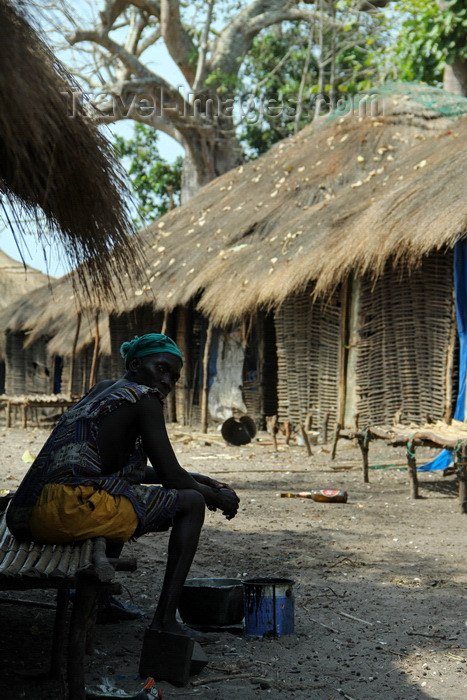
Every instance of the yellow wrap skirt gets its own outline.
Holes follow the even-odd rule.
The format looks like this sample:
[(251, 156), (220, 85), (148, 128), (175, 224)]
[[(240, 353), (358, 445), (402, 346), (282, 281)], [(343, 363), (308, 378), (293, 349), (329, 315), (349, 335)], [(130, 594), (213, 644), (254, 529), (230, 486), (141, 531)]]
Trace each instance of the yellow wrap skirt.
[(97, 490), (91, 486), (85, 485), (47, 484), (43, 489), (37, 503), (33, 509), (30, 521), (30, 527), (34, 540), (46, 544), (57, 544), (73, 542), (101, 536), (112, 542), (121, 543), (128, 541), (134, 533), (138, 525), (138, 518), (130, 500), (122, 495), (114, 496), (103, 490)]

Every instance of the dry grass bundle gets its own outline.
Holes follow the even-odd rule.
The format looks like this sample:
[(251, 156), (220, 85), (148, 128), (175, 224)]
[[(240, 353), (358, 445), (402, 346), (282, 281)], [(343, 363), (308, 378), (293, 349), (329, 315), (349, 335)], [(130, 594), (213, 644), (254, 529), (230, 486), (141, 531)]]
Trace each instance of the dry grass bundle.
[[(75, 350), (78, 355), (94, 342), (96, 331), (96, 311), (84, 305), (77, 295), (70, 274), (36, 288), (33, 294), (25, 294), (0, 311), (0, 328), (16, 333), (26, 332), (24, 349), (43, 339), (46, 344), (48, 352), (53, 355), (71, 356), (78, 327), (79, 330)], [(108, 314), (100, 310), (98, 314), (99, 334), (99, 354), (110, 354), (110, 339)], [(0, 358), (4, 358), (5, 348), (0, 342)]]
[[(118, 278), (125, 269), (135, 274), (139, 256), (136, 239), (128, 236), (132, 229), (124, 178), (118, 162), (112, 154), (110, 145), (94, 124), (87, 118), (79, 100), (74, 116), (70, 116), (69, 91), (79, 93), (79, 88), (65, 69), (48, 49), (24, 14), (24, 4), (19, 8), (9, 0), (0, 0), (0, 190), (9, 202), (14, 213), (11, 225), (21, 251), (21, 221), (25, 216), (35, 222), (34, 231), (42, 242), (50, 232), (60, 244), (72, 267), (79, 266), (79, 280), (88, 294), (94, 285), (101, 292), (111, 290), (114, 276)], [(45, 214), (47, 233), (40, 228), (39, 219)]]

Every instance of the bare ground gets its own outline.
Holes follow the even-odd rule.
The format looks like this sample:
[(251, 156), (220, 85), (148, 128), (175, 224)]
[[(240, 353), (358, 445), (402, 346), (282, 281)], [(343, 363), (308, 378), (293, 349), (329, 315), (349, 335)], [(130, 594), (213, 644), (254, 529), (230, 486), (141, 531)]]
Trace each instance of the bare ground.
[[(302, 446), (280, 444), (276, 453), (266, 433), (259, 433), (259, 441), (243, 447), (227, 446), (215, 431), (205, 441), (198, 433), (184, 434), (174, 427), (171, 432), (180, 463), (191, 471), (203, 472), (230, 483), (242, 497), (239, 515), (229, 523), (218, 514), (208, 512), (200, 545), (190, 576), (239, 578), (288, 577), (295, 580), (295, 634), (272, 639), (249, 639), (239, 631), (222, 631), (219, 642), (204, 647), (210, 663), (183, 688), (159, 681), (164, 699), (200, 697), (204, 700), (250, 700), (267, 697), (303, 700), (464, 700), (467, 696), (467, 607), (466, 516), (460, 513), (455, 476), (443, 478), (442, 472), (420, 473), (420, 499), (413, 501), (410, 494), (403, 449), (388, 448), (380, 441), (370, 446), (370, 484), (363, 484), (359, 449), (350, 442), (340, 441), (335, 461), (330, 461), (330, 445), (315, 445), (310, 458)], [(2, 648), (0, 697), (9, 700), (23, 698), (61, 700), (65, 694), (59, 683), (25, 678), (21, 673), (35, 671), (47, 665), (53, 609), (17, 606), (5, 601), (6, 597), (53, 601), (53, 593), (30, 592), (2, 595), (0, 641)], [(87, 684), (95, 690), (106, 682), (112, 687), (135, 693), (144, 683), (138, 676), (139, 657), (147, 618), (96, 627), (96, 652), (87, 659)], [(122, 600), (132, 601), (150, 615), (158, 595), (164, 569), (167, 534), (146, 536), (123, 550), (138, 557), (138, 572), (117, 574), (125, 589)], [(14, 490), (29, 465), (21, 460), (26, 449), (36, 455), (49, 431), (14, 428), (1, 431), (0, 487)], [(280, 492), (319, 488), (345, 488), (349, 496), (347, 504), (317, 503), (311, 500), (280, 498)], [(425, 448), (418, 453), (429, 459), (437, 453)]]

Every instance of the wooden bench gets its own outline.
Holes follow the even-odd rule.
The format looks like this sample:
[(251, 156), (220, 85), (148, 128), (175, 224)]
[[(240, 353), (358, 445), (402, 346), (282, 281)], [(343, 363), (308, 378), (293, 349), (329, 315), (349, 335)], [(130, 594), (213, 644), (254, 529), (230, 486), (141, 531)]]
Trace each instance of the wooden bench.
[[(0, 591), (21, 591), (35, 589), (55, 589), (57, 593), (54, 625), (52, 638), (49, 677), (59, 680), (64, 679), (69, 700), (84, 700), (86, 696), (84, 676), (84, 655), (92, 651), (92, 632), (95, 620), (98, 595), (102, 592), (113, 594), (121, 593), (121, 585), (114, 581), (115, 571), (136, 571), (136, 559), (114, 559), (105, 557), (106, 541), (102, 538), (66, 545), (43, 545), (19, 541), (8, 531), (4, 513), (0, 520)], [(70, 620), (67, 626), (67, 613), (70, 597), (70, 588), (75, 590)]]
[(78, 398), (70, 397), (63, 395), (44, 395), (14, 396), (0, 395), (0, 409), (3, 408), (5, 412), (5, 426), (9, 429), (12, 425), (12, 412), (19, 409), (21, 414), (21, 428), (27, 428), (28, 424), (28, 417), (33, 412), (37, 413), (37, 409), (49, 408), (53, 408), (62, 413), (77, 402)]
[(362, 454), (363, 470), (363, 479), (364, 483), (369, 483), (369, 442), (378, 439), (384, 440), (393, 447), (404, 446), (406, 450), (409, 477), (411, 488), (411, 494), (414, 499), (419, 497), (417, 468), (416, 461), (416, 447), (422, 446), (438, 447), (452, 452), (459, 483), (459, 499), (462, 513), (467, 513), (467, 424), (459, 421), (452, 421), (450, 425), (440, 422), (418, 426), (371, 426), (361, 430), (336, 430), (332, 455), (334, 459), (337, 441), (338, 438), (355, 439), (358, 443)]

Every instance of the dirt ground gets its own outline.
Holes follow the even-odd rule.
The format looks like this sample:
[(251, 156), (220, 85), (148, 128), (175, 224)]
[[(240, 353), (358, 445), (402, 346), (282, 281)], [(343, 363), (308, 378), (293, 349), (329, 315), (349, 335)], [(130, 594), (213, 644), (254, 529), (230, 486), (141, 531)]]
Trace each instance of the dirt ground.
[[(242, 498), (238, 516), (231, 523), (209, 510), (190, 577), (252, 578), (257, 577), (287, 577), (295, 580), (295, 634), (272, 639), (245, 638), (241, 629), (221, 632), (219, 641), (204, 647), (210, 663), (185, 688), (158, 681), (164, 699), (247, 700), (267, 697), (303, 700), (464, 700), (467, 696), (467, 562), (465, 557), (467, 516), (460, 513), (455, 476), (443, 477), (442, 472), (420, 473), (421, 499), (411, 500), (403, 449), (389, 448), (379, 441), (370, 445), (370, 484), (363, 484), (359, 448), (345, 439), (339, 442), (335, 461), (330, 460), (330, 445), (313, 445), (313, 455), (308, 458), (304, 446), (280, 444), (276, 453), (267, 433), (260, 433), (252, 444), (241, 447), (228, 446), (214, 430), (207, 439), (174, 427), (169, 430), (180, 461), (188, 470), (206, 473), (231, 484)], [(121, 600), (131, 601), (147, 613), (147, 619), (96, 626), (96, 651), (86, 659), (87, 685), (94, 690), (105, 687), (135, 692), (144, 684), (137, 674), (143, 635), (160, 589), (168, 535), (148, 535), (125, 547), (124, 553), (138, 556), (138, 571), (132, 574), (117, 574), (125, 589)], [(1, 649), (0, 697), (9, 700), (20, 698), (61, 700), (65, 694), (58, 684), (24, 676), (47, 666), (53, 609), (18, 606), (5, 600), (14, 597), (53, 603), (53, 592), (2, 593), (0, 639)], [(14, 490), (29, 465), (21, 459), (27, 450), (36, 455), (49, 431), (14, 428), (0, 431), (0, 487)], [(280, 492), (336, 487), (348, 491), (347, 504), (330, 504), (295, 498), (280, 498)], [(427, 448), (417, 451), (427, 459), (438, 453)]]

